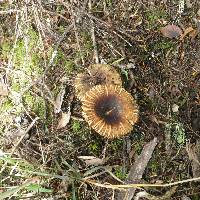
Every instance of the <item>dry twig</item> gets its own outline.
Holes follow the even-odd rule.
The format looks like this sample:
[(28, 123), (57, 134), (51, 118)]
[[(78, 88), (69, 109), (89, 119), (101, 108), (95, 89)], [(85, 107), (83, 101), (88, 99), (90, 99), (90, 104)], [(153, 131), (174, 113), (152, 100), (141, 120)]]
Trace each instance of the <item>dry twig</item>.
[[(157, 144), (157, 138), (154, 138), (154, 139), (145, 145), (141, 153), (137, 159), (136, 159), (134, 164), (131, 167), (127, 180), (128, 181), (134, 182), (140, 180), (142, 177), (147, 165), (149, 161), (152, 156), (154, 150)], [(121, 192), (119, 193), (118, 194), (116, 198), (117, 199), (131, 200), (135, 193), (135, 188), (130, 188), (132, 189), (128, 189), (128, 190), (125, 194)]]

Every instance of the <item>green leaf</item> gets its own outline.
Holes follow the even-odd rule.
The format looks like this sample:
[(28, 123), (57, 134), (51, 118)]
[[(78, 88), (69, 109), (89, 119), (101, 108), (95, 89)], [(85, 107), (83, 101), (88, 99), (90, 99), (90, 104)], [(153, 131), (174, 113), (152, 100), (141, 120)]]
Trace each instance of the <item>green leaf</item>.
[(27, 186), (26, 185), (26, 189), (29, 191), (43, 193), (52, 193), (53, 191), (54, 190), (45, 188), (38, 184), (31, 184)]
[(25, 183), (23, 184), (8, 190), (5, 192), (1, 193), (0, 198), (0, 200), (2, 200), (9, 197), (13, 197), (11, 196), (13, 195), (19, 192), (19, 191), (27, 186), (27, 184), (28, 184), (30, 183)]
[(124, 69), (121, 69), (122, 74), (124, 74), (126, 78), (127, 82), (129, 78), (128, 77), (128, 71)]

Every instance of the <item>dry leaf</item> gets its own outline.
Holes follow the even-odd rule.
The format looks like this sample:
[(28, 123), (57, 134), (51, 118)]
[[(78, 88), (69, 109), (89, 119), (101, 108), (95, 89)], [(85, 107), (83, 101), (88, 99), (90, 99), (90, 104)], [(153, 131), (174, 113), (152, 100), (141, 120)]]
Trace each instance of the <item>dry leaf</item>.
[(161, 32), (165, 38), (166, 37), (170, 38), (172, 38), (170, 39), (175, 38), (179, 36), (182, 35), (182, 31), (178, 26), (174, 25), (168, 25), (166, 26), (162, 28), (161, 27)]
[(101, 159), (93, 156), (80, 156), (77, 158), (84, 160), (84, 162), (85, 162), (87, 166), (96, 165), (94, 166), (103, 165), (105, 163), (106, 159), (104, 158)]
[(193, 177), (199, 177), (200, 175), (200, 149), (199, 144), (200, 146), (200, 142), (199, 139), (196, 143), (196, 145), (194, 144), (187, 143), (186, 146), (186, 150), (188, 154), (189, 158), (190, 159), (192, 163), (192, 167)]
[(8, 88), (6, 84), (4, 83), (0, 83), (0, 96), (7, 96), (8, 94)]
[(180, 40), (183, 40), (187, 35), (193, 31), (195, 30), (191, 27), (185, 29), (183, 34), (181, 35)]
[(60, 112), (61, 110), (61, 108), (63, 100), (65, 93), (65, 87), (62, 87), (56, 98), (55, 102), (54, 103), (54, 113), (56, 114)]
[(190, 36), (192, 41), (198, 36), (199, 32), (198, 30), (194, 30), (188, 35)]
[(62, 112), (61, 117), (58, 123), (57, 129), (60, 129), (64, 127), (69, 123), (71, 115), (70, 108), (69, 111), (67, 112), (68, 113)]

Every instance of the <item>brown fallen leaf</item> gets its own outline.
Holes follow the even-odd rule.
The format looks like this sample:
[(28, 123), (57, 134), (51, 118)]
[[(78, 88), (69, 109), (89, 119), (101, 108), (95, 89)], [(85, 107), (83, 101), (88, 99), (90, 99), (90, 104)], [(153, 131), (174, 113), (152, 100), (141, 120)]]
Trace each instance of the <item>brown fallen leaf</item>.
[(188, 154), (190, 161), (191, 159), (192, 169), (193, 176), (194, 178), (196, 177), (200, 177), (200, 140), (199, 140), (195, 143), (197, 144), (193, 144), (187, 143), (186, 146), (186, 150)]
[(181, 42), (188, 34), (189, 36), (189, 32), (190, 33), (195, 30), (191, 27), (189, 27), (185, 29), (183, 34), (182, 34), (180, 38)]
[(57, 129), (60, 129), (66, 126), (69, 122), (71, 117), (71, 112), (69, 107), (69, 111), (66, 113), (67, 112), (62, 112), (61, 115), (61, 117), (58, 123)]
[(160, 30), (164, 37), (170, 38), (173, 39), (171, 38), (176, 38), (180, 36), (181, 34), (182, 36), (182, 31), (178, 26), (174, 25), (168, 25), (164, 27)]
[[(154, 150), (157, 144), (157, 138), (155, 138), (152, 140), (144, 146), (142, 151), (140, 155), (135, 159), (135, 162), (131, 167), (126, 181), (131, 182), (135, 182), (141, 179), (143, 175), (148, 163), (152, 156)], [(121, 199), (131, 200), (133, 197), (135, 193), (136, 188), (131, 188), (126, 191), (127, 192), (121, 191), (119, 192), (116, 197), (116, 200), (123, 200)]]
[(192, 41), (194, 41), (194, 39), (198, 36), (199, 32), (199, 30), (193, 30), (190, 34), (189, 32), (189, 36), (190, 36)]

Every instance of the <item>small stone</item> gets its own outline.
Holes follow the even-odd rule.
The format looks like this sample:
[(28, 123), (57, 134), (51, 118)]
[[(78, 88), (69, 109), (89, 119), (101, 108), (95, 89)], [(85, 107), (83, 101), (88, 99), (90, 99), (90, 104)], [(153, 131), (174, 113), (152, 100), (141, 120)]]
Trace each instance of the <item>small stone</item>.
[(172, 107), (172, 111), (175, 113), (179, 111), (179, 106), (177, 104), (173, 104)]

